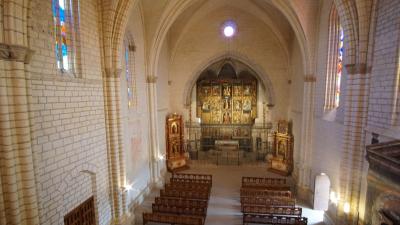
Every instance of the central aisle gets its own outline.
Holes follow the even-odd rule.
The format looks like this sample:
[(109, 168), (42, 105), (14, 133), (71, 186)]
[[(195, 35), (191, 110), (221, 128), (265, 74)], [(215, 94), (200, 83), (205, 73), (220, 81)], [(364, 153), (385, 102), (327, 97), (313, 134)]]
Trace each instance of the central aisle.
[(185, 172), (190, 173), (209, 174), (213, 174), (213, 183), (210, 201), (209, 200), (208, 212), (205, 224), (208, 225), (242, 225), (242, 215), (240, 211), (240, 194), (241, 180), (242, 176), (259, 176), (278, 177), (280, 176), (266, 172), (266, 168), (264, 164), (256, 166), (248, 166), (250, 165), (242, 166), (211, 166), (207, 168), (203, 166), (194, 166)]
[[(242, 225), (242, 215), (240, 211), (240, 195), (241, 179), (243, 176), (274, 177), (280, 178), (281, 176), (268, 172), (265, 164), (244, 165), (240, 166), (230, 165), (221, 166), (199, 164), (195, 165), (192, 164), (189, 170), (182, 171), (182, 173), (212, 174), (213, 178), (213, 182), (210, 200), (209, 199), (208, 211), (205, 223), (205, 225)], [(151, 205), (154, 201), (154, 197), (159, 196), (159, 190), (153, 190), (150, 196), (146, 197), (145, 201), (135, 210), (136, 220), (135, 225), (142, 224), (141, 218), (142, 211), (151, 212)], [(303, 207), (303, 216), (308, 217), (308, 225), (322, 225), (323, 213), (324, 212), (312, 210), (307, 207)], [(289, 177), (288, 181), (290, 185), (292, 181)]]

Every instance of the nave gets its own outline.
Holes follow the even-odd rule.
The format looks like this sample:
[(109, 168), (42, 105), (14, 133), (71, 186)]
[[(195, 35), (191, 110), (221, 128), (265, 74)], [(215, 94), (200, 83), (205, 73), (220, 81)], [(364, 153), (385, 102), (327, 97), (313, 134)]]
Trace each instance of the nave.
[[(183, 173), (200, 174), (208, 174), (212, 175), (212, 184), (210, 200), (209, 201), (205, 225), (219, 225), (223, 224), (228, 225), (243, 225), (243, 215), (241, 211), (240, 196), (240, 192), (242, 177), (261, 177), (282, 178), (282, 176), (267, 172), (264, 164), (258, 164), (237, 166), (233, 165), (225, 165), (221, 166), (202, 164), (192, 164), (190, 169), (182, 172)], [(160, 189), (154, 189), (148, 197), (144, 200), (142, 204), (135, 209), (135, 224), (142, 224), (142, 212), (151, 212), (151, 208), (155, 198), (160, 195)], [(308, 217), (308, 225), (323, 225), (323, 211), (319, 211), (313, 210), (297, 201), (295, 206), (302, 207), (302, 211), (303, 217)], [(292, 180), (289, 178), (287, 183), (292, 184)], [(165, 180), (169, 180), (170, 175)], [(150, 224), (158, 224), (156, 223), (147, 223)]]

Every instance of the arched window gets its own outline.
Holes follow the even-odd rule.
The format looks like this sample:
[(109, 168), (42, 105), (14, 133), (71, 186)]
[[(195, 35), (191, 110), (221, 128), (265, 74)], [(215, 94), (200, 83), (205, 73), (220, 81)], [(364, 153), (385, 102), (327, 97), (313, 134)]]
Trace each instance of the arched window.
[(135, 46), (129, 43), (129, 41), (125, 41), (124, 47), (125, 69), (125, 75), (127, 86), (127, 92), (128, 108), (131, 108), (136, 107), (137, 103), (137, 99), (136, 80), (136, 75), (135, 54)]
[(52, 0), (52, 7), (54, 26), (55, 48), (55, 52), (57, 64), (57, 68), (64, 72), (73, 72), (74, 66), (73, 48), (74, 36), (75, 32), (74, 28), (76, 28), (75, 23), (79, 21), (75, 21), (75, 17), (74, 12), (79, 12), (78, 5), (78, 0)]
[(329, 24), (328, 53), (327, 69), (326, 84), (325, 101), (324, 110), (330, 110), (338, 107), (340, 102), (340, 87), (342, 76), (343, 63), (344, 45), (344, 36), (343, 29), (340, 23), (336, 8), (333, 6), (331, 11)]

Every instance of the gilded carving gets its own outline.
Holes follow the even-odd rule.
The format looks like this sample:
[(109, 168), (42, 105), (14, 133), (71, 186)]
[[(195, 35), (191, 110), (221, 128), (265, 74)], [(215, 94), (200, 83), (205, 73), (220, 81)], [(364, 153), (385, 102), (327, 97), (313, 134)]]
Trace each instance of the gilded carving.
[(200, 110), (197, 114), (201, 119), (202, 123), (207, 124), (252, 124), (257, 115), (257, 84), (256, 80), (223, 79), (225, 80), (204, 80), (197, 83), (197, 93), (199, 93), (197, 97), (197, 109)]

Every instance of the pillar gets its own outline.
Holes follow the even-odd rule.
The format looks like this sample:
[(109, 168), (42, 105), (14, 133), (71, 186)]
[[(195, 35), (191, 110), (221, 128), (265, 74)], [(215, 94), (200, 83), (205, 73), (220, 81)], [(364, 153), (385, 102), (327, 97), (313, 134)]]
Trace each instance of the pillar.
[(151, 177), (151, 181), (153, 185), (162, 183), (158, 164), (159, 162), (159, 146), (158, 127), (157, 123), (158, 119), (157, 106), (157, 91), (156, 87), (157, 83), (157, 76), (148, 76), (146, 80), (147, 84), (148, 97), (149, 109), (150, 134), (150, 163)]
[(121, 224), (127, 212), (126, 200), (127, 194), (125, 187), (125, 164), (122, 134), (120, 104), (121, 106), (120, 97), (120, 75), (122, 70), (120, 69), (110, 68), (112, 69), (106, 69), (103, 76), (103, 87), (105, 107), (106, 132), (107, 136), (107, 142), (110, 186), (111, 200), (113, 220), (113, 224)]
[[(345, 102), (344, 137), (342, 159), (340, 163), (341, 172), (340, 177), (340, 193), (341, 199), (339, 206), (339, 218), (342, 224), (356, 224), (358, 217), (358, 211), (361, 187), (361, 182), (365, 158), (365, 128), (367, 116), (368, 104), (369, 82), (370, 68), (367, 68), (366, 64), (349, 64), (345, 66), (348, 74), (347, 81), (347, 94)], [(344, 204), (346, 203), (350, 204), (350, 211), (347, 215), (343, 212)]]
[(30, 108), (31, 96), (31, 92), (29, 66), (30, 59), (33, 52), (26, 47), (21, 45), (15, 45), (0, 43), (0, 150), (0, 224), (17, 225), (39, 225), (39, 220), (37, 196), (34, 169), (34, 156), (32, 146), (32, 141), (34, 137), (32, 115)]
[(310, 186), (311, 182), (312, 155), (312, 150), (313, 146), (312, 139), (313, 130), (314, 110), (314, 97), (316, 78), (314, 75), (308, 75), (304, 77), (303, 103), (302, 122), (301, 140), (297, 140), (301, 142), (301, 147), (300, 160), (298, 163), (298, 193), (299, 198), (306, 200), (307, 202), (311, 201), (311, 190)]

